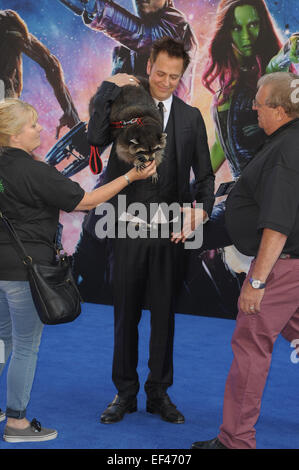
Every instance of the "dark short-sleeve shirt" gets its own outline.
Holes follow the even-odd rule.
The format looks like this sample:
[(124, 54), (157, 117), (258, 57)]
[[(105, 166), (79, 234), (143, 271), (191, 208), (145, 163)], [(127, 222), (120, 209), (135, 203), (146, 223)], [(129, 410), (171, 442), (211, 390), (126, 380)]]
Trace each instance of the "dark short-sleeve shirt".
[(263, 229), (268, 228), (288, 236), (283, 252), (299, 257), (299, 119), (295, 119), (280, 128), (268, 138), (265, 144), (243, 171), (241, 176), (228, 196), (226, 204), (226, 225), (232, 240), (241, 253), (251, 256), (256, 256), (258, 251)]
[[(63, 176), (59, 171), (43, 162), (34, 160), (32, 156), (22, 150), (13, 148), (5, 148), (0, 155), (0, 210), (8, 217), (25, 246), (27, 252), (35, 262), (51, 264), (54, 254), (53, 243), (55, 239), (60, 210), (71, 212), (79, 203), (84, 195), (84, 191), (79, 184)], [(0, 221), (0, 280), (27, 280), (26, 270), (14, 248), (5, 226)]]

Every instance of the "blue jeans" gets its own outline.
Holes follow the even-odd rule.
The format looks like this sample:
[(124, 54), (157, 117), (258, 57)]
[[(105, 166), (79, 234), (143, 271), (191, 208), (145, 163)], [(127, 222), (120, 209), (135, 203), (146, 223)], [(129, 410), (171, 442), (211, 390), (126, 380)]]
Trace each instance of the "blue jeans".
[(4, 362), (0, 363), (0, 375), (1, 375), (5, 365), (11, 353), (12, 353), (7, 375), (7, 403), (6, 416), (12, 418), (21, 419), (25, 417), (35, 373), (37, 359), (43, 326), (38, 316), (32, 299), (29, 282), (25, 281), (0, 281), (0, 346), (4, 347)]

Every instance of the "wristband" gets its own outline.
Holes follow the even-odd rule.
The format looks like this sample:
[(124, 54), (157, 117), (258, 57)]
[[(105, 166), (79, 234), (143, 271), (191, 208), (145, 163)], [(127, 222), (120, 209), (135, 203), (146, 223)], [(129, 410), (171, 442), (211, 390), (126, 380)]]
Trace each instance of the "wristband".
[(127, 175), (126, 173), (124, 176), (128, 184), (128, 186), (131, 182), (128, 176)]

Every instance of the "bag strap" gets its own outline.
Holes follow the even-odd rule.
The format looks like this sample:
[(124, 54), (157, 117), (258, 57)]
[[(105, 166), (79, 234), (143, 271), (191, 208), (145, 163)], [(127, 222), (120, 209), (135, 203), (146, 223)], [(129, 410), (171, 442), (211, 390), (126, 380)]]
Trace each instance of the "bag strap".
[(27, 253), (22, 243), (13, 226), (9, 220), (0, 210), (0, 219), (1, 219), (11, 238), (15, 243), (15, 247), (23, 263), (27, 266), (32, 263), (32, 259)]

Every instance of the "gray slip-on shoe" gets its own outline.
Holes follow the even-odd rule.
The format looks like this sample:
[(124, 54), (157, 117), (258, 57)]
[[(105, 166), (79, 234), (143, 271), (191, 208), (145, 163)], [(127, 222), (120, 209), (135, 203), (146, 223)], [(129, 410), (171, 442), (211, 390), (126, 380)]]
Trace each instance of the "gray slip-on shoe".
[(3, 439), (7, 442), (13, 443), (20, 442), (35, 442), (51, 440), (57, 438), (57, 430), (42, 428), (40, 422), (34, 418), (28, 427), (24, 429), (17, 429), (10, 427), (6, 425), (4, 432)]

